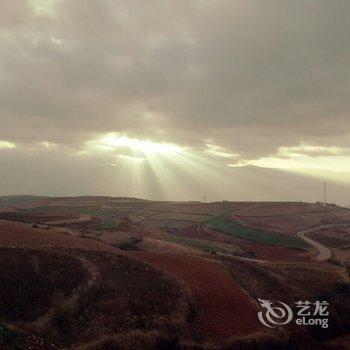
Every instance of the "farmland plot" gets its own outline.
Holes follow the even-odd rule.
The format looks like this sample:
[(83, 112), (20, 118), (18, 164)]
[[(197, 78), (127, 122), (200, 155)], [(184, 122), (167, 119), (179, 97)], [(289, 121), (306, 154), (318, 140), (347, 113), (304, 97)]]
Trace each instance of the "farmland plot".
[(187, 213), (171, 212), (163, 212), (157, 213), (151, 214), (148, 218), (154, 220), (170, 220), (189, 221), (194, 222), (196, 223), (204, 221), (211, 217), (212, 216), (204, 215)]
[(241, 226), (242, 225), (226, 220), (232, 214), (230, 212), (223, 215), (221, 215), (207, 222), (206, 225), (211, 228), (216, 229), (225, 233), (249, 240), (269, 245), (274, 245), (286, 247), (307, 248), (308, 246), (304, 241), (296, 237), (264, 232)]

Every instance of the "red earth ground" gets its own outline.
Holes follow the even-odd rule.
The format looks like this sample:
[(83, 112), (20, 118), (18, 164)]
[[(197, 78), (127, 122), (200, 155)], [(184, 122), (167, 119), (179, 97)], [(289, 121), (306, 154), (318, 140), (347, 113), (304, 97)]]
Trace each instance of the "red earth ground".
[(3, 212), (5, 213), (0, 213), (0, 219), (15, 221), (20, 222), (32, 222), (41, 223), (49, 221), (66, 220), (76, 219), (80, 216), (79, 215), (72, 213), (33, 213), (13, 212)]
[(200, 308), (200, 312), (196, 324), (199, 331), (210, 338), (222, 339), (232, 336), (243, 336), (260, 330), (261, 326), (258, 322), (257, 315), (258, 309), (251, 298), (237, 285), (228, 272), (221, 267), (215, 262), (208, 259), (186, 255), (145, 252), (137, 252), (132, 255), (163, 269), (175, 276), (189, 286)]
[(39, 248), (50, 247), (54, 248), (59, 247), (72, 248), (76, 248), (92, 250), (119, 253), (122, 251), (117, 248), (112, 246), (92, 239), (85, 238), (69, 235), (52, 228), (51, 230), (30, 227), (28, 224), (0, 220), (0, 245), (3, 247), (18, 247)]
[(327, 224), (345, 223), (350, 222), (350, 209), (330, 205), (323, 207), (317, 204), (297, 203), (276, 203), (264, 204), (260, 203), (253, 207), (242, 211), (236, 214), (236, 215), (246, 226), (272, 232), (288, 234), (294, 234), (299, 231)]
[(209, 228), (209, 227), (204, 226), (197, 225), (173, 232), (178, 236), (191, 238), (198, 239), (204, 239), (213, 241), (217, 242), (234, 243), (235, 239), (229, 235)]
[(232, 244), (240, 247), (249, 252), (253, 252), (255, 254), (255, 258), (260, 260), (277, 261), (304, 261), (309, 260), (313, 253), (312, 251), (306, 251), (286, 248), (275, 246), (270, 246), (258, 244), (244, 240), (238, 237), (231, 236), (227, 234), (208, 228), (209, 227), (192, 226), (192, 227), (176, 232), (176, 235), (179, 236), (197, 239), (204, 239), (216, 242), (223, 242)]
[(313, 250), (306, 251), (286, 248), (274, 246), (251, 244), (248, 248), (248, 246), (244, 247), (250, 251), (255, 253), (255, 258), (260, 260), (275, 261), (306, 261), (310, 260), (310, 259), (313, 254)]
[[(213, 261), (192, 256), (158, 253), (138, 252), (131, 255), (158, 266), (169, 272), (185, 282), (191, 289), (202, 311), (198, 319), (198, 329), (213, 338), (220, 338), (248, 334), (260, 328), (256, 317), (257, 307), (253, 302), (234, 281), (226, 271)], [(6, 247), (27, 247), (31, 248), (58, 247), (77, 248), (122, 253), (118, 248), (90, 239), (73, 236), (59, 232), (54, 229), (35, 229), (26, 224), (12, 222), (0, 220), (0, 245)]]
[[(93, 227), (97, 225), (102, 225), (104, 221), (103, 219), (99, 217), (94, 216), (88, 221), (78, 222), (66, 224), (59, 225), (61, 226), (73, 228), (86, 228)], [(50, 224), (49, 222), (48, 224)]]

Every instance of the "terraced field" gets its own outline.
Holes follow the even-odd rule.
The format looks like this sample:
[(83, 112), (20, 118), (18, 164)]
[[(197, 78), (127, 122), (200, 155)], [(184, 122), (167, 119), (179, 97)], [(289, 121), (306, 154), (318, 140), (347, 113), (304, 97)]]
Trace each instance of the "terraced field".
[(260, 231), (245, 227), (237, 223), (232, 222), (228, 221), (228, 217), (232, 215), (232, 212), (229, 212), (218, 216), (206, 222), (206, 225), (212, 228), (223, 232), (232, 235), (249, 240), (264, 244), (271, 245), (281, 246), (285, 247), (302, 248), (308, 248), (308, 245), (302, 240), (296, 237)]
[[(47, 350), (56, 348), (50, 346), (51, 341), (61, 349), (76, 349), (75, 345), (79, 343), (79, 349), (141, 349), (143, 345), (148, 349), (156, 349), (158, 343), (163, 343), (166, 348), (174, 348), (180, 335), (187, 326), (188, 315), (191, 311), (191, 297), (174, 278), (138, 260), (119, 254), (109, 254), (101, 251), (63, 250), (48, 251), (31, 249), (11, 248), (0, 248), (0, 298), (1, 319), (0, 328), (0, 348), (6, 350)], [(17, 332), (12, 332), (12, 338), (8, 335), (13, 324), (47, 340), (47, 343), (35, 347), (24, 345), (23, 337)]]
[(115, 227), (118, 223), (116, 219), (112, 216), (102, 216), (102, 217), (104, 221), (102, 224), (97, 226), (97, 228), (102, 229), (109, 229)]
[(158, 228), (167, 229), (184, 229), (193, 226), (194, 222), (190, 221), (182, 220), (157, 220), (147, 219), (142, 222), (145, 226)]
[(207, 252), (215, 252), (228, 253), (233, 254), (231, 253), (236, 253), (237, 249), (237, 248), (232, 245), (208, 240), (183, 237), (175, 236), (170, 236), (168, 237), (162, 238), (162, 240), (169, 242), (180, 244), (186, 246), (192, 247)]
[(313, 239), (328, 247), (335, 248), (343, 248), (350, 247), (350, 240), (347, 240), (336, 237), (329, 236), (321, 233), (313, 233), (309, 236)]
[[(263, 328), (258, 322), (257, 313), (260, 309), (257, 298), (272, 298), (290, 303), (300, 300), (316, 300), (325, 294), (332, 306), (329, 332), (339, 336), (340, 329), (350, 329), (350, 299), (348, 279), (350, 265), (349, 250), (343, 244), (349, 240), (350, 227), (336, 226), (350, 221), (350, 214), (342, 208), (331, 206), (324, 207), (300, 203), (238, 203), (156, 202), (122, 198), (100, 197), (79, 197), (75, 198), (34, 198), (32, 202), (25, 198), (5, 199), (0, 218), (0, 284), (4, 286), (0, 301), (0, 347), (2, 349), (2, 335), (12, 329), (15, 320), (20, 344), (43, 344), (36, 347), (24, 345), (21, 349), (44, 350), (62, 348), (73, 350), (121, 349), (125, 350), (184, 349), (222, 350), (227, 349), (288, 349), (296, 342), (294, 349), (302, 350), (306, 342), (316, 343), (317, 349), (330, 350), (321, 347), (319, 335), (312, 329), (285, 327), (282, 334)], [(295, 230), (301, 227), (315, 229), (314, 224), (325, 222), (324, 229), (310, 233), (310, 237), (326, 240), (332, 247), (332, 259), (328, 262), (315, 261), (315, 250), (295, 235)], [(12, 343), (6, 350), (16, 349)]]
[(208, 220), (208, 218), (212, 218), (211, 217), (210, 215), (203, 215), (190, 213), (172, 212), (154, 212), (153, 214), (148, 216), (148, 219), (157, 220), (172, 220), (196, 222), (200, 222)]
[(139, 252), (134, 254), (139, 258), (156, 266), (158, 266), (185, 282), (190, 288), (199, 305), (201, 312), (196, 320), (195, 325), (199, 332), (210, 338), (223, 339), (231, 336), (246, 335), (261, 330), (261, 326), (256, 318), (257, 307), (253, 300), (235, 282), (227, 271), (221, 267), (216, 262), (198, 257), (176, 254), (150, 253)]

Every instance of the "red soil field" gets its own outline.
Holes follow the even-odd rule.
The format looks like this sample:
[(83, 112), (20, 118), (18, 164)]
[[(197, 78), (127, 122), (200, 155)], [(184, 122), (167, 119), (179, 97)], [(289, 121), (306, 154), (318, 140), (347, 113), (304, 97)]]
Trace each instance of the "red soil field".
[(157, 266), (172, 274), (189, 286), (200, 308), (196, 326), (199, 331), (206, 337), (218, 339), (226, 338), (232, 336), (241, 336), (250, 334), (261, 329), (261, 325), (258, 322), (257, 315), (258, 309), (251, 298), (237, 285), (228, 272), (213, 261), (206, 259), (192, 256), (176, 254), (141, 252), (132, 253), (132, 255)]
[(301, 214), (309, 213), (313, 213), (317, 211), (323, 212), (328, 210), (315, 204), (299, 203), (260, 203), (249, 209), (245, 209), (241, 214), (243, 216), (274, 216), (293, 215), (303, 213)]
[(263, 230), (280, 233), (289, 234), (294, 234), (299, 231), (327, 224), (346, 223), (350, 222), (350, 209), (330, 205), (326, 207), (322, 207), (316, 204), (290, 203), (275, 203), (277, 204), (262, 205), (242, 211), (236, 215), (246, 226)]
[(350, 248), (346, 249), (340, 250), (333, 250), (334, 257), (337, 259), (338, 259), (344, 263), (344, 264), (349, 265), (350, 265)]
[(193, 226), (183, 229), (174, 231), (174, 235), (178, 236), (197, 239), (202, 239), (214, 241), (219, 242), (231, 243), (235, 243), (236, 242), (235, 238), (229, 235), (209, 228), (204, 226), (200, 227), (196, 225), (197, 226)]
[(60, 247), (71, 248), (77, 248), (98, 251), (104, 251), (118, 253), (122, 252), (117, 248), (95, 240), (69, 235), (54, 229), (47, 230), (47, 229), (32, 228), (28, 225), (20, 223), (0, 220), (0, 246), (5, 247), (19, 247), (38, 248), (49, 247), (55, 248)]
[(196, 255), (207, 254), (205, 253), (190, 247), (181, 245), (176, 243), (168, 242), (156, 239), (149, 238), (145, 238), (136, 246), (142, 251), (155, 252), (170, 253), (174, 253), (187, 254)]
[(210, 203), (188, 202), (163, 202), (152, 205), (149, 209), (157, 212), (182, 213), (212, 215), (216, 215), (232, 210), (240, 210), (253, 205), (252, 203), (246, 202), (214, 202)]
[(321, 233), (311, 233), (310, 236), (313, 239), (328, 247), (334, 248), (338, 248), (345, 247), (350, 245), (350, 240), (346, 240), (341, 238), (336, 237), (332, 237)]
[(274, 246), (258, 245), (251, 245), (248, 247), (247, 245), (245, 248), (255, 253), (255, 258), (260, 260), (275, 261), (305, 261), (310, 260), (312, 255), (312, 251), (304, 251)]
[(273, 216), (244, 216), (240, 214), (236, 216), (247, 226), (255, 229), (259, 229), (263, 231), (273, 232), (285, 234), (290, 234), (294, 235), (296, 232), (313, 227), (323, 224), (316, 216), (306, 215)]
[(7, 213), (0, 213), (0, 219), (16, 221), (21, 222), (29, 222), (42, 223), (50, 221), (67, 220), (75, 219), (79, 217), (79, 215), (72, 213), (31, 213), (13, 212), (9, 212)]
[(241, 247), (248, 251), (255, 252), (255, 258), (260, 260), (275, 261), (283, 261), (285, 260), (290, 261), (309, 260), (312, 254), (309, 250), (308, 252), (294, 249), (290, 249), (276, 246), (269, 246), (257, 244), (235, 237), (230, 236), (221, 232), (205, 227), (198, 228), (198, 226), (194, 226), (174, 233), (179, 236), (197, 239), (203, 239), (210, 240), (215, 242), (230, 243)]
[(155, 229), (129, 222), (121, 221), (118, 226), (110, 229), (105, 230), (108, 231), (122, 231), (140, 235), (143, 237), (149, 237), (158, 232), (160, 230)]
[(93, 227), (97, 225), (103, 224), (104, 220), (100, 217), (93, 216), (89, 221), (79, 222), (67, 224), (64, 224), (60, 225), (61, 227), (78, 228), (86, 228)]
[(331, 227), (320, 229), (316, 231), (313, 232), (323, 234), (327, 236), (339, 238), (344, 239), (349, 239), (350, 241), (350, 226), (341, 226), (337, 227)]

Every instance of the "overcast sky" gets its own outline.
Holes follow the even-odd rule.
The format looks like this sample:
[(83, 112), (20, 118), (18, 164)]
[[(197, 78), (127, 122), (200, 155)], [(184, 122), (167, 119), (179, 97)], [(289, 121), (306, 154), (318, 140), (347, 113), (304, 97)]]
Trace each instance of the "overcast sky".
[[(206, 185), (201, 188), (199, 177), (214, 169), (218, 180), (245, 165), (277, 168), (281, 171), (314, 178), (319, 182), (330, 179), (345, 184), (350, 183), (350, 2), (346, 0), (297, 0), (289, 1), (267, 0), (179, 0), (175, 1), (147, 0), (1, 0), (0, 9), (0, 194), (33, 193), (56, 195), (83, 194), (139, 195), (161, 198), (189, 198), (188, 186), (199, 185), (190, 195), (206, 193)], [(239, 191), (241, 199), (245, 198), (243, 187), (237, 182), (236, 187), (224, 188), (222, 192)], [(106, 178), (103, 185), (92, 187), (91, 179)], [(131, 177), (139, 179), (131, 191), (126, 184)], [(184, 178), (179, 171), (186, 164), (192, 169)], [(172, 191), (163, 192), (167, 183), (176, 183)], [(276, 198), (272, 188), (263, 198)], [(169, 152), (160, 152), (157, 148), (168, 148)]]

